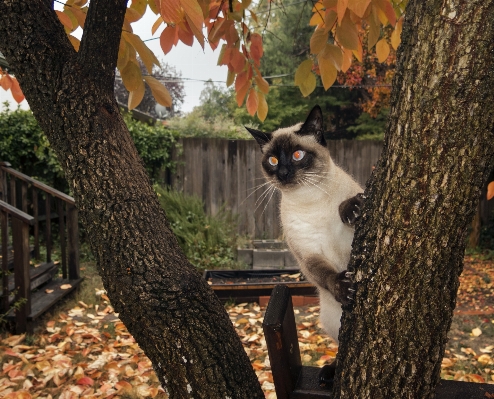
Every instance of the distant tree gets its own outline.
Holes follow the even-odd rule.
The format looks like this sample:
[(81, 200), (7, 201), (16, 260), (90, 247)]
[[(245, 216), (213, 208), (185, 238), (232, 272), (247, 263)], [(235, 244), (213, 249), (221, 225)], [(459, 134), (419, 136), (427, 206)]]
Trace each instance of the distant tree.
[[(175, 67), (169, 65), (165, 62), (161, 61), (161, 66), (153, 65), (153, 69), (151, 75), (163, 84), (168, 90), (172, 98), (173, 102), (171, 107), (166, 107), (171, 117), (180, 114), (180, 108), (184, 101), (185, 93), (183, 84), (180, 80), (181, 76), (181, 72), (177, 71)], [(145, 86), (145, 91), (143, 99), (136, 109), (146, 113), (156, 118), (160, 118), (155, 109), (157, 103), (149, 86)], [(115, 95), (119, 103), (128, 105), (129, 93), (124, 85), (119, 72), (117, 70), (117, 76), (115, 80)], [(138, 57), (138, 62), (143, 75), (150, 75), (142, 60)], [(175, 79), (177, 81), (171, 81)]]
[(236, 106), (234, 98), (234, 93), (232, 89), (224, 88), (220, 85), (216, 85), (213, 81), (209, 80), (205, 84), (200, 96), (200, 105), (195, 108), (196, 112), (207, 121), (212, 121), (219, 116), (229, 117), (233, 117)]

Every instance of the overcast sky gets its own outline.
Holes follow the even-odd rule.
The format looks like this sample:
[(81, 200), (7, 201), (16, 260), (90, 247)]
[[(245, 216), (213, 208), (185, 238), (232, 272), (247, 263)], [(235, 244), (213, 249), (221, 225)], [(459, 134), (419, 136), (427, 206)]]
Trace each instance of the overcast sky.
[[(174, 67), (181, 73), (184, 80), (185, 96), (184, 102), (181, 108), (182, 112), (190, 112), (193, 108), (199, 104), (199, 97), (204, 85), (204, 81), (210, 79), (215, 81), (222, 82), (217, 84), (225, 85), (227, 70), (227, 66), (216, 66), (219, 52), (219, 47), (214, 53), (206, 42), (204, 51), (195, 38), (193, 47), (189, 47), (179, 42), (178, 46), (173, 48), (165, 57), (162, 51), (159, 42), (159, 35), (164, 28), (164, 24), (154, 35), (158, 39), (147, 41), (146, 43), (150, 49), (154, 52), (158, 59), (162, 60)], [(132, 25), (135, 34), (139, 35), (143, 41), (154, 37), (151, 34), (151, 28), (157, 17), (152, 12), (148, 11), (141, 20)], [(2, 103), (7, 100), (16, 104), (9, 92), (7, 94), (4, 90), (0, 90), (0, 109), (4, 109)], [(27, 102), (23, 100), (22, 108), (28, 108)], [(56, 8), (61, 9), (63, 5), (57, 4)], [(74, 35), (80, 37), (80, 35)]]

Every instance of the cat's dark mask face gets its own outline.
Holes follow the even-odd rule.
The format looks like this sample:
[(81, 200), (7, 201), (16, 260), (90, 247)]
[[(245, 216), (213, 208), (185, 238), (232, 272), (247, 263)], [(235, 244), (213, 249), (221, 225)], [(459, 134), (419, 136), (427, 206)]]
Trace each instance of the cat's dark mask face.
[(320, 107), (316, 106), (312, 110), (305, 123), (296, 125), (289, 128), (278, 129), (271, 134), (253, 129), (247, 128), (259, 144), (264, 155), (262, 162), (263, 169), (266, 176), (272, 183), (281, 188), (308, 182), (314, 178), (314, 174), (322, 171), (329, 155), (323, 135), (322, 114)]

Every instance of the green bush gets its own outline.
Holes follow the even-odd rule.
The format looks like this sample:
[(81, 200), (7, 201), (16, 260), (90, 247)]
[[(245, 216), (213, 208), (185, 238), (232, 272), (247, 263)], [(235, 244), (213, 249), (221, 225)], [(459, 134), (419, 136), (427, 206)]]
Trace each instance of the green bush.
[(54, 152), (51, 148), (47, 139), (38, 124), (31, 111), (22, 110), (18, 107), (15, 111), (11, 111), (7, 102), (4, 105), (4, 109), (0, 114), (0, 160), (9, 162), (13, 168), (62, 191), (66, 191), (67, 187), (62, 169)]
[(239, 266), (235, 259), (235, 253), (237, 241), (236, 228), (236, 222), (231, 213), (223, 209), (214, 216), (208, 216), (205, 212), (202, 200), (196, 197), (163, 188), (155, 185), (155, 189), (162, 207), (165, 211), (169, 222), (174, 233), (177, 237), (179, 244), (190, 262), (200, 270), (209, 269), (219, 269), (238, 268)]

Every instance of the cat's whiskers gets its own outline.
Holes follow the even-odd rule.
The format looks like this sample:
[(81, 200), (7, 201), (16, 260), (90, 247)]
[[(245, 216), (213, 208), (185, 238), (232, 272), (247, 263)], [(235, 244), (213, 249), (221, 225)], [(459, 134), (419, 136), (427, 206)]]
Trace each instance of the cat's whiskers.
[(323, 189), (318, 185), (314, 183), (309, 180), (306, 180), (307, 182), (321, 191), (325, 193), (329, 196), (331, 195), (326, 191)]
[(269, 195), (269, 190), (273, 188), (275, 186), (271, 185), (258, 197), (258, 198), (255, 203), (255, 205), (262, 203), (263, 199)]
[(265, 205), (265, 206), (262, 213), (261, 212), (261, 216), (263, 215), (274, 194), (277, 189), (274, 185), (272, 187), (273, 189), (269, 198)]
[(276, 190), (276, 187), (273, 185), (271, 185), (268, 189), (264, 191), (262, 195), (260, 196), (256, 202), (257, 205), (255, 209), (254, 210), (255, 213), (265, 199), (270, 195), (269, 199), (268, 200), (265, 205), (263, 212), (261, 215), (263, 214), (273, 195)]
[(257, 191), (263, 187), (268, 184), (272, 184), (270, 182), (266, 182), (265, 183), (258, 185), (256, 187), (249, 189), (253, 191), (241, 202), (241, 205), (251, 196)]

